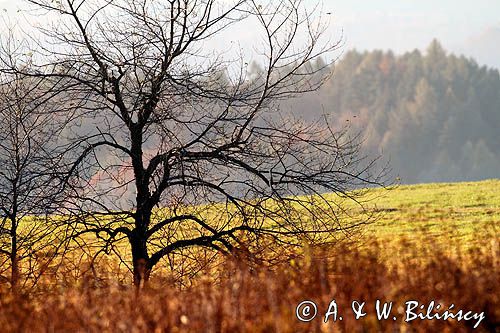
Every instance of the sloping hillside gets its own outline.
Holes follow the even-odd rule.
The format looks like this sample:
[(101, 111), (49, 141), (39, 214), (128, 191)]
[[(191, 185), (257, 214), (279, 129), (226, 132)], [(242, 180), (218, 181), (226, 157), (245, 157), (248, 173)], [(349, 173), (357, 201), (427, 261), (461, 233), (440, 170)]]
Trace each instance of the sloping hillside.
[[(500, 146), (498, 136), (500, 125), (500, 78), (498, 70), (479, 66), (474, 60), (456, 56), (445, 51), (435, 40), (424, 53), (417, 51), (400, 55), (379, 51), (361, 53), (351, 50), (335, 65), (333, 77), (318, 91), (283, 104), (283, 109), (292, 112), (295, 116), (308, 119), (315, 119), (326, 113), (332, 116), (331, 122), (339, 126), (351, 124), (355, 131), (362, 131), (365, 138), (365, 148), (374, 155), (381, 155), (390, 162), (395, 174), (399, 175), (404, 183), (422, 183), (440, 181), (470, 181), (500, 177)], [(314, 65), (320, 68), (324, 64), (320, 62)]]

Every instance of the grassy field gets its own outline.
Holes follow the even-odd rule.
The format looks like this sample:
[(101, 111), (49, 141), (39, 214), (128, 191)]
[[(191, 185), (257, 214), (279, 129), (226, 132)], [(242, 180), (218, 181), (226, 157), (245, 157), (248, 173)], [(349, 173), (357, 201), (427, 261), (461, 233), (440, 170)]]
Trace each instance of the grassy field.
[[(383, 256), (398, 256), (402, 255), (423, 256), (429, 251), (438, 249), (451, 255), (459, 251), (481, 250), (497, 248), (500, 235), (500, 180), (489, 180), (478, 182), (428, 184), (401, 186), (388, 191), (380, 190), (375, 191), (376, 198), (367, 205), (380, 212), (377, 221), (363, 230), (364, 239), (375, 240), (385, 244)], [(400, 246), (403, 240), (406, 246)]]
[[(345, 220), (361, 221), (373, 213), (373, 221), (348, 236), (342, 233), (332, 235), (340, 245), (346, 242), (362, 251), (372, 247), (374, 242), (380, 244), (378, 251), (378, 260), (388, 265), (397, 264), (403, 258), (415, 261), (425, 261), (432, 256), (432, 252), (438, 251), (451, 257), (465, 256), (470, 251), (490, 251), (498, 248), (500, 221), (500, 180), (489, 180), (478, 182), (446, 183), (411, 185), (403, 185), (388, 189), (376, 189), (368, 191), (363, 200), (363, 209), (358, 205), (348, 200), (342, 205), (351, 216), (344, 216)], [(201, 213), (208, 215), (207, 221), (217, 214), (211, 211), (220, 211), (219, 207), (214, 206)], [(129, 250), (128, 243), (122, 242), (119, 247), (126, 258)], [(333, 195), (326, 194), (333, 200), (340, 200)]]

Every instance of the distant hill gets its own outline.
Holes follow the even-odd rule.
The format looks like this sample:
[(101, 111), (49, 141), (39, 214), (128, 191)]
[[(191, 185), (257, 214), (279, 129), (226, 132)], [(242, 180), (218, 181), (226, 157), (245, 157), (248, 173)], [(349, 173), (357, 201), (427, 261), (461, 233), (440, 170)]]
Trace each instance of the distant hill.
[[(333, 77), (319, 91), (282, 104), (283, 108), (302, 118), (315, 119), (325, 112), (331, 114), (338, 124), (350, 124), (357, 130), (363, 131), (365, 149), (373, 154), (381, 154), (384, 158), (389, 159), (395, 174), (399, 175), (404, 183), (409, 183), (476, 180), (500, 177), (500, 77), (497, 69), (489, 69), (468, 58), (449, 55), (437, 41), (433, 41), (425, 52), (415, 51), (398, 56), (390, 52), (375, 51), (362, 53), (355, 51), (347, 52), (340, 62), (336, 64)], [(312, 66), (322, 66), (320, 62)]]
[(462, 43), (451, 48), (452, 50), (458, 54), (464, 54), (473, 57), (479, 63), (500, 69), (500, 23), (498, 26), (490, 27), (478, 35), (468, 38)]

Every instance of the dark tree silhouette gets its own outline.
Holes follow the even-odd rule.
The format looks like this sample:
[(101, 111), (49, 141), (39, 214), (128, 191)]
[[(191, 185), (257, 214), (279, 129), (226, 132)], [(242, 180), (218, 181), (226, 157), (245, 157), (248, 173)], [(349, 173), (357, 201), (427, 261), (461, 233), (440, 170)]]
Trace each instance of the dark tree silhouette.
[[(318, 89), (329, 75), (325, 70), (329, 63), (320, 68), (309, 65), (321, 56), (329, 57), (341, 44), (327, 40), (320, 12), (305, 12), (300, 0), (270, 1), (260, 4), (253, 1), (174, 0), (168, 1), (129, 0), (105, 1), (66, 0), (60, 1), (30, 0), (40, 11), (48, 11), (59, 18), (56, 24), (44, 30), (45, 36), (39, 44), (36, 58), (40, 61), (28, 69), (12, 68), (16, 73), (53, 80), (52, 90), (65, 92), (69, 103), (74, 105), (71, 123), (66, 127), (65, 138), (72, 148), (64, 178), (69, 195), (65, 207), (80, 212), (72, 222), (77, 235), (92, 232), (105, 241), (105, 250), (119, 252), (113, 244), (125, 238), (130, 245), (135, 284), (139, 286), (148, 280), (152, 268), (164, 258), (175, 267), (178, 256), (196, 256), (200, 247), (219, 253), (236, 254), (244, 252), (256, 255), (263, 246), (296, 245), (330, 239), (333, 232), (347, 231), (367, 221), (344, 220), (342, 202), (345, 198), (357, 200), (360, 192), (354, 190), (363, 186), (380, 184), (382, 174), (372, 174), (374, 162), (360, 155), (358, 140), (345, 130), (333, 131), (326, 119), (309, 124), (279, 115), (278, 101)], [(249, 62), (237, 46), (220, 36), (232, 31), (236, 40), (239, 29), (251, 29), (263, 33), (252, 54), (254, 62), (262, 69), (259, 75), (248, 76)]]
[(58, 195), (57, 184), (60, 183), (55, 175), (54, 167), (62, 155), (57, 155), (57, 137), (61, 129), (59, 121), (54, 121), (54, 112), (46, 112), (53, 97), (44, 87), (44, 79), (14, 75), (1, 75), (0, 80), (0, 123), (2, 127), (0, 135), (0, 253), (3, 267), (2, 274), (10, 272), (9, 276), (1, 275), (2, 280), (9, 283), (13, 292), (17, 292), (20, 287), (28, 288), (34, 286), (43, 272), (55, 257), (62, 243), (55, 232), (56, 224), (50, 217), (54, 210)]

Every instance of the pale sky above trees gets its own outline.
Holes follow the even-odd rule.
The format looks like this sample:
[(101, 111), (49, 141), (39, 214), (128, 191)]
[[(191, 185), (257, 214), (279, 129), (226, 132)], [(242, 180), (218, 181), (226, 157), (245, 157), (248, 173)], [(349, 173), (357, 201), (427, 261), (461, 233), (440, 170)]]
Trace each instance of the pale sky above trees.
[[(377, 1), (355, 0), (329, 0), (323, 2), (323, 13), (329, 13), (331, 35), (335, 38), (340, 38), (343, 29), (345, 44), (344, 50), (354, 48), (361, 50), (384, 49), (391, 49), (399, 53), (417, 48), (424, 49), (435, 37), (449, 50), (478, 58), (479, 63), (499, 67), (495, 57), (487, 56), (500, 53), (500, 46), (489, 39), (499, 38), (500, 32), (493, 36), (490, 30), (500, 31), (500, 20), (498, 16), (500, 9), (500, 0), (478, 0), (474, 1), (456, 0), (381, 0)], [(3, 20), (7, 16), (12, 20), (22, 19), (22, 15), (16, 10), (23, 7), (24, 0), (0, 0), (0, 14)], [(241, 26), (238, 40), (245, 45), (257, 36), (259, 32)], [(468, 45), (471, 41), (480, 39), (486, 36), (489, 41), (484, 41), (485, 45), (490, 45), (487, 52), (482, 52), (473, 45)], [(307, 0), (308, 7), (313, 8), (317, 0)], [(234, 38), (234, 29), (233, 34), (225, 38)], [(4, 24), (1, 19), (0, 26)]]

